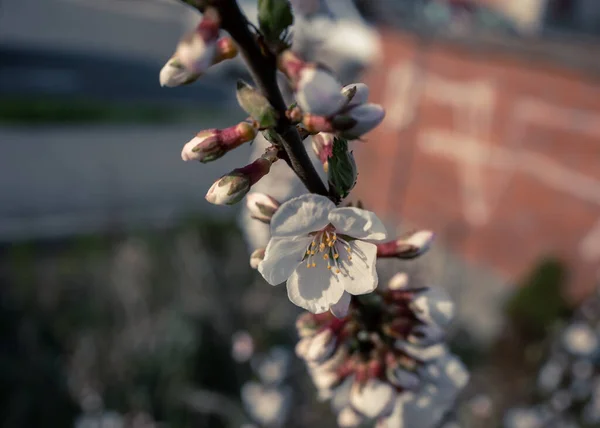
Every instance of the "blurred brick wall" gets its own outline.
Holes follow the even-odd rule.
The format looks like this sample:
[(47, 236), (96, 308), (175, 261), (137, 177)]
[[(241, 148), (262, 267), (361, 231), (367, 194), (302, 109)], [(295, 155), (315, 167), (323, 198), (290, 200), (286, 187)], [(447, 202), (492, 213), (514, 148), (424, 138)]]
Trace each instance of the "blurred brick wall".
[(569, 294), (578, 298), (593, 288), (600, 261), (600, 82), (598, 76), (508, 51), (490, 51), (443, 42), (424, 42), (409, 34), (383, 32), (384, 60), (365, 77), (372, 91), (370, 99), (384, 105), (388, 113), (383, 125), (367, 136), (367, 143), (356, 145), (361, 176), (356, 192), (371, 208), (381, 212), (388, 219), (401, 219), (411, 224), (436, 231), (440, 241), (458, 251), (470, 261), (491, 267), (509, 279), (516, 280), (528, 273), (543, 256), (559, 256), (570, 269)]

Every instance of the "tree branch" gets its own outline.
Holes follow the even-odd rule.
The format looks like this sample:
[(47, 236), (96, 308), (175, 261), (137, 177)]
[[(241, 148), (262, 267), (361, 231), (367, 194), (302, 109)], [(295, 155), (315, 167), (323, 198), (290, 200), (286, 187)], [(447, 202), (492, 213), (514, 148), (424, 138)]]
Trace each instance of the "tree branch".
[(310, 192), (329, 197), (329, 192), (321, 180), (306, 151), (304, 145), (296, 128), (285, 115), (287, 108), (277, 83), (276, 74), (276, 57), (266, 49), (261, 49), (257, 43), (254, 36), (248, 28), (249, 24), (235, 0), (215, 0), (211, 3), (220, 13), (222, 24), (222, 28), (228, 32), (238, 45), (239, 49), (247, 64), (251, 74), (260, 91), (264, 95), (279, 114), (275, 130), (282, 137), (282, 145), (287, 155), (291, 167)]

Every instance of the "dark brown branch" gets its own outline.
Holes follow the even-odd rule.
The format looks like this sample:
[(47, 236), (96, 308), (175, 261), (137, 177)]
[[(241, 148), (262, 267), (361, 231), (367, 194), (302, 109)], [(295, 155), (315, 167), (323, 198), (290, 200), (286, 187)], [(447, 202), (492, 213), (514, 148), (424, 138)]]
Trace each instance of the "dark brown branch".
[(285, 115), (287, 108), (277, 83), (276, 74), (276, 58), (269, 50), (260, 48), (254, 35), (249, 31), (249, 24), (235, 0), (214, 0), (210, 3), (219, 11), (222, 22), (222, 28), (228, 32), (238, 45), (239, 49), (247, 64), (251, 74), (259, 89), (279, 114), (275, 130), (282, 138), (282, 145), (287, 155), (291, 167), (309, 191), (320, 195), (329, 196), (329, 192), (321, 180), (306, 151), (304, 145), (296, 128)]

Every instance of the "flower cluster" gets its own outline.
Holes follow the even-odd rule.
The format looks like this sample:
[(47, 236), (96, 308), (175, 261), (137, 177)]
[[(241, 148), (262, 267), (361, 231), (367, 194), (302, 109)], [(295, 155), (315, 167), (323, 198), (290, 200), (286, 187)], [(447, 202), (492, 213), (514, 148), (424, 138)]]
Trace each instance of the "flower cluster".
[[(432, 426), (452, 403), (456, 394), (466, 383), (468, 376), (463, 366), (443, 345), (444, 329), (452, 316), (453, 306), (440, 290), (409, 287), (405, 277), (397, 275), (386, 290), (378, 290), (377, 257), (415, 258), (427, 250), (434, 235), (424, 230), (389, 242), (384, 225), (374, 213), (345, 201), (357, 183), (358, 171), (349, 140), (359, 140), (383, 121), (385, 112), (382, 106), (369, 102), (369, 88), (361, 82), (343, 86), (332, 73), (320, 65), (301, 58), (291, 50), (289, 27), (294, 19), (288, 0), (260, 1), (258, 15), (259, 28), (249, 24), (233, 0), (214, 1), (184, 0), (204, 13), (196, 29), (184, 37), (159, 75), (162, 86), (176, 86), (194, 82), (212, 65), (242, 53), (257, 86), (237, 81), (237, 101), (249, 117), (225, 129), (202, 130), (184, 146), (181, 155), (184, 161), (212, 162), (261, 134), (270, 145), (258, 159), (219, 178), (206, 193), (206, 201), (216, 205), (233, 205), (246, 198), (247, 207), (253, 219), (269, 225), (271, 238), (267, 246), (251, 253), (250, 262), (271, 286), (285, 282), (290, 302), (310, 312), (299, 319), (298, 328), (302, 338), (296, 351), (306, 362), (323, 398), (331, 398), (340, 426), (356, 426), (367, 420), (376, 421), (381, 427)], [(285, 201), (278, 201), (266, 194), (251, 192), (252, 186), (269, 173), (273, 164), (280, 159), (289, 165), (310, 193)], [(243, 394), (249, 410), (263, 409), (254, 415), (256, 420), (272, 416), (274, 425), (284, 423), (261, 407), (266, 389), (257, 384), (249, 384)], [(286, 105), (277, 84), (277, 69), (286, 77), (295, 95), (295, 102)], [(322, 182), (307, 153), (304, 143), (311, 140), (313, 150), (327, 174), (327, 183)], [(221, 29), (226, 31), (234, 38), (220, 37)]]
[(447, 295), (440, 289), (410, 287), (406, 274), (400, 273), (391, 280), (387, 288), (352, 300), (347, 316), (342, 320), (328, 313), (317, 315), (304, 312), (297, 320), (297, 329), (301, 338), (296, 348), (297, 355), (306, 361), (311, 378), (318, 389), (321, 400), (330, 400), (340, 427), (356, 427), (365, 422), (376, 422), (379, 428), (435, 427), (453, 403), (457, 394), (468, 382), (468, 373), (460, 361), (448, 351), (443, 342), (445, 329), (453, 315), (453, 306)]

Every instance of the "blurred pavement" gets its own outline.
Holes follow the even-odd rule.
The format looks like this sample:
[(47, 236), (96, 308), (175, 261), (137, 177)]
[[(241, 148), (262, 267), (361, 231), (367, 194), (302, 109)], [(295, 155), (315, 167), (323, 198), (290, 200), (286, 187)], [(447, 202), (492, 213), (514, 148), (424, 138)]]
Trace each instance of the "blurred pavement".
[(199, 212), (233, 217), (237, 211), (227, 207), (216, 207), (204, 201), (204, 195), (215, 179), (232, 169), (246, 164), (251, 150), (250, 146), (242, 147), (220, 160), (210, 164), (186, 163), (180, 159), (181, 148), (203, 125), (182, 125), (140, 126), (40, 126), (0, 127), (1, 156), (0, 163), (0, 241), (58, 236), (144, 226), (169, 226), (184, 215)]

